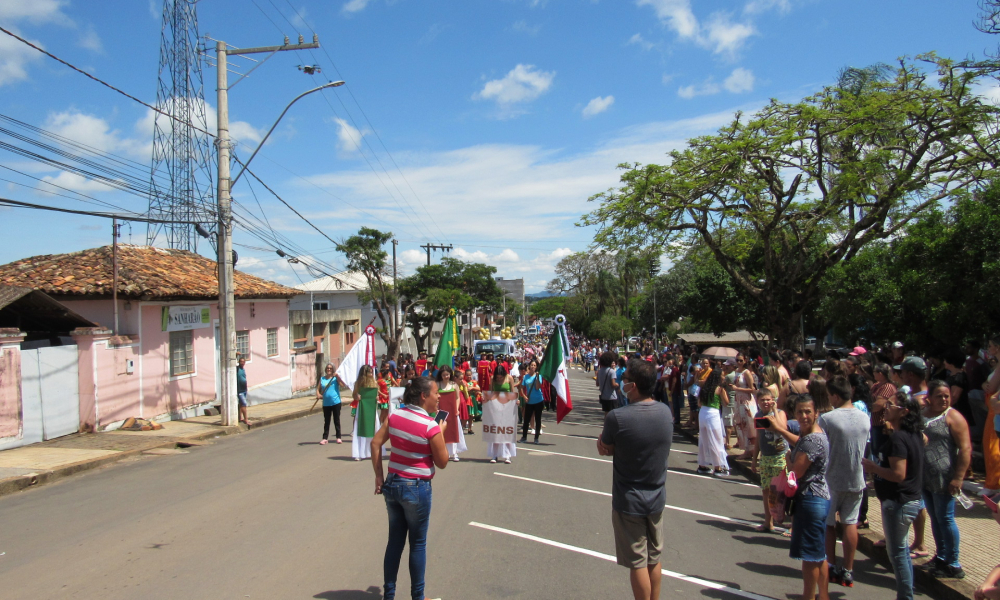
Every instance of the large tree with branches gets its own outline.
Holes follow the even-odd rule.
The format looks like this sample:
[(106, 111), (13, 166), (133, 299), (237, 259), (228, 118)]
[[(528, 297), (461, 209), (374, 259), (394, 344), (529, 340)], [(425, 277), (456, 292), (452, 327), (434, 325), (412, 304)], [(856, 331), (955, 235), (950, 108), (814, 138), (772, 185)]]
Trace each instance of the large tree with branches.
[(740, 115), (714, 135), (691, 139), (684, 149), (671, 152), (669, 165), (625, 165), (620, 187), (591, 197), (600, 206), (582, 218), (582, 225), (597, 225), (596, 242), (608, 248), (658, 246), (679, 251), (695, 243), (704, 244), (724, 271), (760, 305), (770, 334), (787, 346), (801, 343), (799, 324), (804, 311), (816, 305), (825, 273), (873, 241), (891, 238), (915, 218), (956, 191), (974, 187), (996, 163), (998, 110), (973, 92), (972, 87), (986, 69), (958, 65), (930, 54), (915, 61), (901, 60), (898, 65), (864, 73), (846, 70), (838, 83), (796, 103), (771, 102), (753, 116)]

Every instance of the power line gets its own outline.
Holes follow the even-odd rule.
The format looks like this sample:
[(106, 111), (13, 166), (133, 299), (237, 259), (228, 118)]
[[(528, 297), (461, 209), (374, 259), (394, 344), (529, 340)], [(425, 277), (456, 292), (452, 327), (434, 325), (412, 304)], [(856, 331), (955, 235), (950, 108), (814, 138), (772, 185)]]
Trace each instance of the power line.
[(154, 111), (180, 123), (193, 128), (214, 138), (216, 135), (197, 127), (153, 106), (126, 92), (98, 78), (36, 45), (1, 26), (0, 31), (64, 65), (106, 87)]
[(68, 209), (23, 202), (0, 197), (0, 204), (16, 207), (82, 215), (141, 222), (154, 223), (182, 223), (192, 225), (201, 225), (201, 223), (189, 221), (176, 221), (152, 219), (138, 215), (133, 215), (109, 213)]

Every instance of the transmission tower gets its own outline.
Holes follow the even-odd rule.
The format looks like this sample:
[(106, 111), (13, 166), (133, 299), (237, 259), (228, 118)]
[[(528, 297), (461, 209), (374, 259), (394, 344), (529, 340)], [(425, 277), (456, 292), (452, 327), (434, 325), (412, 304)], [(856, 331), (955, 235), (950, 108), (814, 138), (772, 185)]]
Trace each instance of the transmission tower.
[[(196, 0), (164, 0), (156, 107), (174, 118), (155, 112), (149, 212), (151, 217), (205, 223), (205, 229), (215, 230), (214, 204), (213, 147), (209, 136), (202, 131), (209, 131), (204, 96), (200, 38), (198, 32)], [(154, 245), (161, 234), (165, 236), (167, 248), (197, 251), (198, 236), (191, 224), (149, 224), (147, 231), (147, 244)]]

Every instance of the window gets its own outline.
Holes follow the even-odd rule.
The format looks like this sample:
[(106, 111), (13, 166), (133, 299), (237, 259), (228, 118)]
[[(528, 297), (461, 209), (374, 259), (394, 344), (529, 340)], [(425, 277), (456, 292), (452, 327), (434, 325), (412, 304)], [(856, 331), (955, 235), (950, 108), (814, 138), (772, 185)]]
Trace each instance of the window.
[(345, 340), (344, 340), (346, 344), (352, 344), (355, 342), (356, 336), (355, 330), (357, 326), (353, 325), (346, 325), (345, 328)]
[(248, 362), (250, 359), (250, 353), (249, 330), (244, 330), (242, 331), (237, 331), (236, 340), (237, 357), (240, 358), (240, 357), (245, 358)]
[(278, 328), (267, 328), (267, 357), (278, 356)]
[(313, 309), (316, 310), (329, 310), (329, 302), (314, 302), (313, 305)]
[(308, 332), (309, 324), (294, 324), (292, 327), (292, 334), (293, 338), (292, 343), (294, 348), (304, 347), (309, 345)]
[(170, 375), (175, 376), (189, 374), (194, 372), (193, 353), (193, 330), (170, 332), (169, 337), (169, 351)]

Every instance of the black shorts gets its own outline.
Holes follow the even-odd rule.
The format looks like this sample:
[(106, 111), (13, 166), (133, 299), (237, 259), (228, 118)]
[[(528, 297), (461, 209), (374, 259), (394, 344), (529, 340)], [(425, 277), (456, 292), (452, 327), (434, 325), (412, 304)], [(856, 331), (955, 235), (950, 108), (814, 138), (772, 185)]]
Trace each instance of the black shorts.
[(605, 400), (601, 399), (600, 402), (602, 409), (605, 413), (609, 412), (615, 408), (617, 404), (617, 400)]

